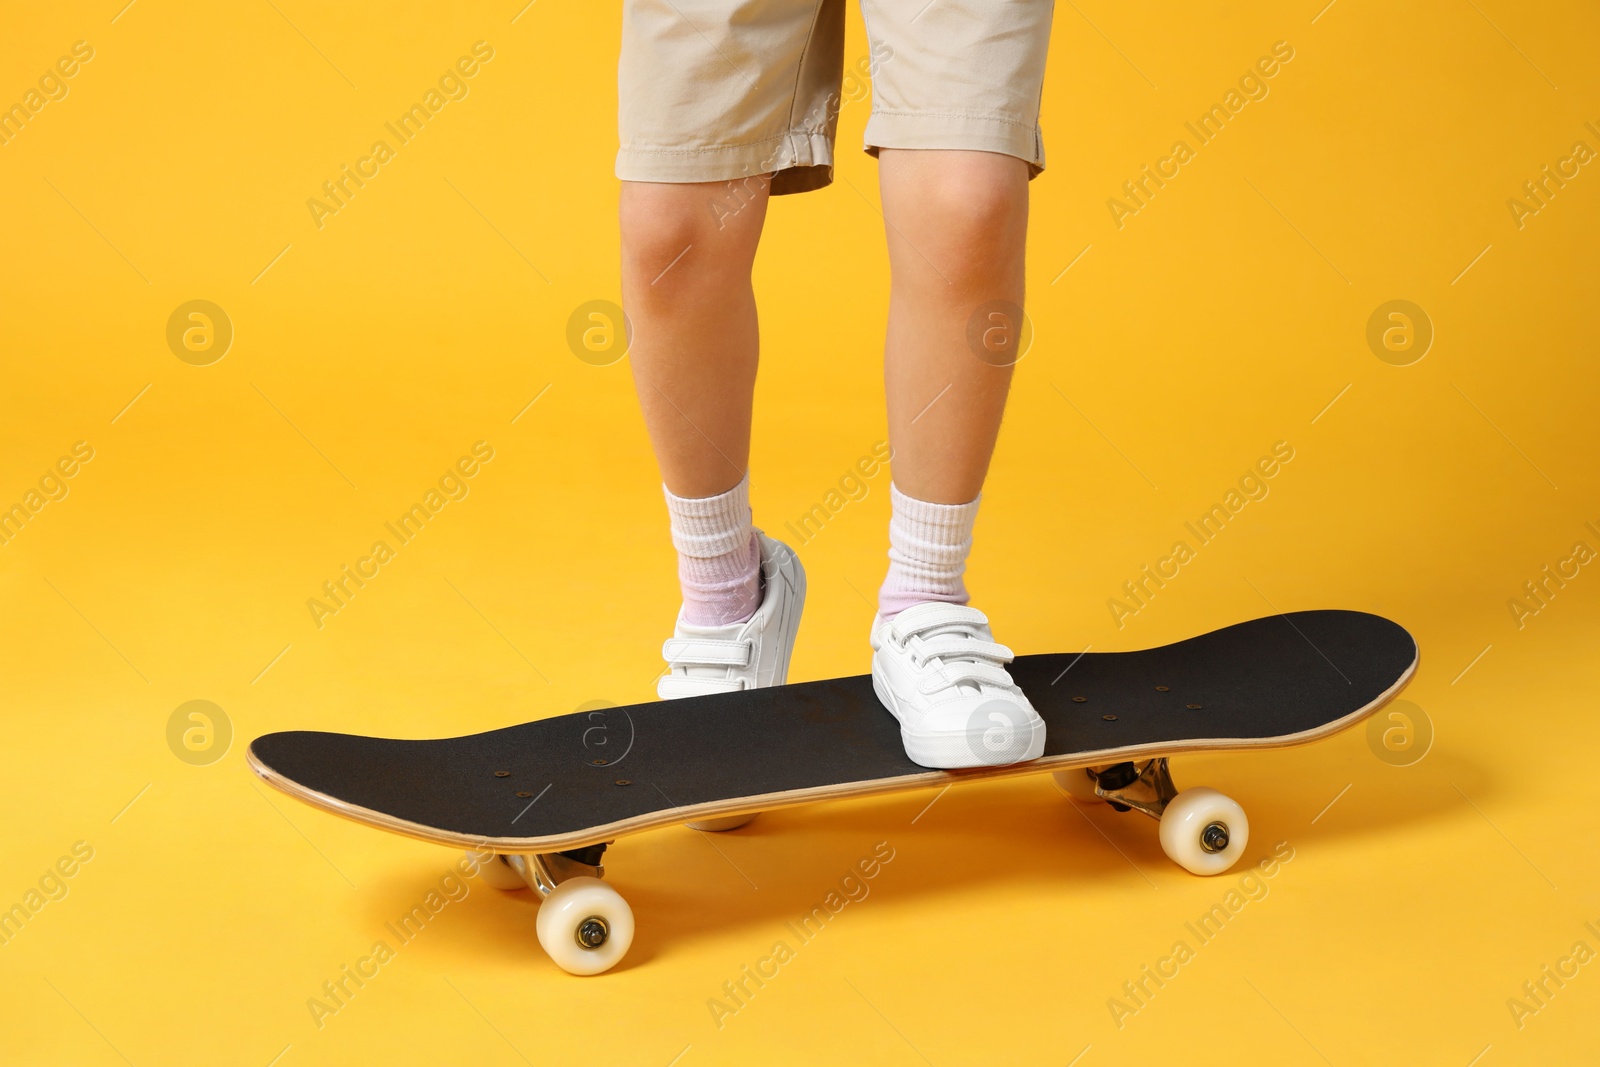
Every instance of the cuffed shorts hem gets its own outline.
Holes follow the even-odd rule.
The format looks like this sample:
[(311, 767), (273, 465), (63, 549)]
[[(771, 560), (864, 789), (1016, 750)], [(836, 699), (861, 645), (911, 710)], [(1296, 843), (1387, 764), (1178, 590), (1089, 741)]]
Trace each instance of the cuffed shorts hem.
[(1042, 134), (1037, 124), (1020, 122), (999, 116), (937, 111), (932, 112), (873, 110), (864, 133), (865, 151), (876, 158), (882, 148), (986, 151), (1016, 157), (1028, 163), (1030, 180), (1044, 170), (1045, 162)]
[(825, 132), (792, 131), (773, 138), (747, 144), (685, 148), (646, 146), (623, 146), (616, 158), (616, 176), (623, 181), (686, 183), (730, 181), (760, 175), (773, 174), (771, 195), (804, 192), (824, 187), (832, 182), (834, 158), (831, 137)]

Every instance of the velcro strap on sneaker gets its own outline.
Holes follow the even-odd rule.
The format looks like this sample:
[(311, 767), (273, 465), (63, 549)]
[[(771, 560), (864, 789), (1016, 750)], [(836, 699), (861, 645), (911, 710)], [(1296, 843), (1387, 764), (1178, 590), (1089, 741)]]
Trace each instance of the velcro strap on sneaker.
[(745, 688), (743, 679), (707, 678), (675, 674), (663, 676), (658, 682), (657, 691), (658, 697), (663, 700), (670, 700), (679, 698), (740, 691)]
[(1011, 649), (1001, 644), (955, 634), (940, 634), (924, 640), (914, 647), (917, 653), (925, 659), (944, 657), (981, 659), (1001, 663), (1010, 663), (1015, 657)]
[(987, 626), (988, 622), (987, 616), (977, 609), (964, 605), (931, 603), (916, 606), (913, 619), (905, 617), (913, 612), (901, 613), (888, 623), (895, 633), (902, 641), (911, 636), (952, 625), (971, 627)]
[(932, 695), (940, 691), (962, 683), (995, 686), (1009, 689), (1014, 684), (1009, 674), (1002, 668), (986, 661), (943, 663), (919, 682), (918, 691), (925, 695)]
[(749, 665), (753, 645), (752, 641), (732, 641), (702, 638), (674, 638), (664, 641), (662, 655), (672, 667), (705, 666), (744, 667)]

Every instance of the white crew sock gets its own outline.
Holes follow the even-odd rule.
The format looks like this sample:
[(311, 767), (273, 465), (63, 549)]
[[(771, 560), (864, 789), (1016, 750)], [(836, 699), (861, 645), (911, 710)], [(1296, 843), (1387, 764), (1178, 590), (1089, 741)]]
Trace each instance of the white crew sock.
[(917, 604), (932, 601), (967, 605), (969, 597), (962, 578), (972, 543), (972, 533), (981, 496), (965, 504), (943, 504), (917, 500), (902, 493), (891, 482), (890, 562), (887, 575), (879, 593), (879, 615), (886, 620)]
[(699, 625), (721, 625), (749, 620), (760, 605), (759, 576), (759, 547), (753, 530), (748, 471), (735, 487), (719, 495), (703, 498), (681, 498), (663, 487), (669, 512), (672, 542), (679, 555), (679, 574), (685, 621)]

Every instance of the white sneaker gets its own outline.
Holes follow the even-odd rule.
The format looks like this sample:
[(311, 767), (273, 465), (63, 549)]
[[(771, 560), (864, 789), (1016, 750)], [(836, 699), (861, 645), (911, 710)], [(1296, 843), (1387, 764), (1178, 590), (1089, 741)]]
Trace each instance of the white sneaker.
[(663, 653), (670, 671), (658, 681), (657, 694), (663, 700), (781, 685), (785, 683), (806, 591), (805, 573), (795, 553), (785, 544), (757, 531), (763, 587), (761, 605), (748, 621), (717, 626), (697, 625), (684, 620), (680, 611), (673, 636), (663, 644)]
[(1003, 667), (1015, 657), (1010, 649), (994, 642), (984, 613), (965, 606), (930, 601), (900, 612), (891, 621), (876, 617), (871, 636), (873, 685), (878, 698), (899, 721), (907, 756), (918, 765), (943, 769), (1004, 765), (1036, 759), (1044, 752), (1045, 724)]

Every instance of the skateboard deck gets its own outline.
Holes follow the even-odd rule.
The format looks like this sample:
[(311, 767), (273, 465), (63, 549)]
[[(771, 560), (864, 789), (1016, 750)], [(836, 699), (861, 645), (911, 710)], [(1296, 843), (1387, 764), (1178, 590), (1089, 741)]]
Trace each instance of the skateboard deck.
[(868, 675), (566, 714), (474, 735), (411, 741), (302, 730), (267, 734), (250, 744), (249, 766), (268, 783), (301, 801), (379, 828), (434, 842), (512, 854), (536, 854), (578, 849), (653, 828), (840, 798), (865, 796), (1033, 773), (1156, 760), (1202, 751), (1283, 747), (1314, 741), (1358, 723), (1390, 700), (1408, 682), (1418, 662), (1417, 644), (1402, 626), (1375, 615), (1345, 610), (1312, 610), (1259, 618), (1168, 645), (1139, 651), (1042, 654), (1019, 656), (1008, 669), (1048, 725), (1044, 755), (1025, 764), (957, 771), (929, 770), (905, 757), (897, 722), (878, 702)]

